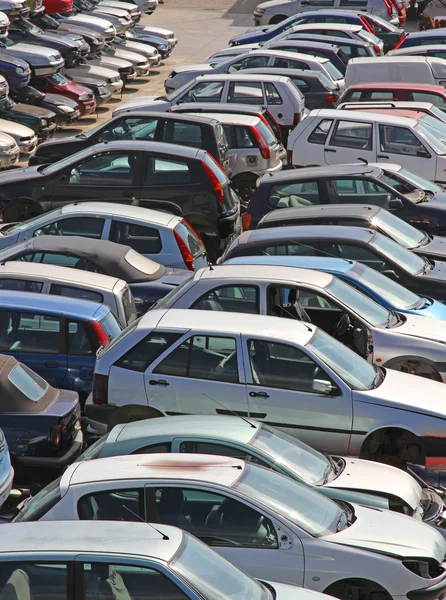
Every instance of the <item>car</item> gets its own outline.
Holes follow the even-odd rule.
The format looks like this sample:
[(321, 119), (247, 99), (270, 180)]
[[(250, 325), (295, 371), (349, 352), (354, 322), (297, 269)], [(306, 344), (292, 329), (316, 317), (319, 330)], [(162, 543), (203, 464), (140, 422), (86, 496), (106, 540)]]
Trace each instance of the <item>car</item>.
[(60, 138), (50, 143), (40, 145), (35, 157), (30, 165), (46, 164), (52, 163), (98, 143), (122, 140), (156, 141), (190, 146), (204, 149), (227, 170), (229, 165), (227, 140), (217, 117), (211, 118), (204, 115), (192, 116), (188, 115), (143, 111), (124, 113), (101, 124), (88, 131), (73, 137)]
[[(108, 22), (113, 25), (117, 33), (123, 33), (129, 29), (133, 25), (133, 21), (128, 11), (105, 6), (100, 6), (88, 0), (74, 0), (73, 5), (73, 12), (82, 15), (82, 18), (89, 17), (96, 17)], [(137, 8), (135, 4), (135, 9)]]
[[(9, 18), (10, 21), (24, 17), (26, 17), (30, 12), (30, 8), (24, 0), (1, 0), (0, 5), (0, 11)], [(3, 17), (1, 21), (4, 21)]]
[(15, 140), (19, 148), (20, 154), (24, 157), (30, 157), (36, 150), (38, 142), (38, 138), (32, 129), (24, 125), (0, 118), (0, 131), (9, 135)]
[[(162, 56), (156, 47), (142, 42), (137, 38), (130, 38), (131, 32), (126, 32), (125, 36), (116, 36), (113, 42), (113, 46), (117, 49), (134, 52), (143, 55), (148, 60), (150, 68), (154, 68), (160, 65)], [(164, 47), (161, 43), (160, 41), (160, 46)]]
[(102, 15), (92, 15), (79, 12), (73, 8), (69, 11), (66, 11), (62, 13), (53, 13), (52, 17), (56, 20), (69, 31), (71, 26), (71, 25), (89, 28), (103, 36), (105, 42), (112, 42), (117, 32), (113, 24)]
[(441, 29), (435, 28), (436, 29), (418, 31), (410, 32), (406, 32), (394, 49), (397, 50), (405, 48), (409, 48), (415, 46), (427, 46), (435, 44), (444, 44), (444, 36)]
[(418, 295), (373, 269), (357, 261), (327, 256), (254, 255), (229, 259), (223, 264), (233, 264), (287, 266), (313, 269), (330, 273), (347, 283), (389, 310), (401, 313), (406, 313), (446, 321), (446, 308), (444, 303), (423, 295)]
[(433, 235), (446, 235), (446, 193), (444, 188), (412, 173), (396, 164), (371, 163), (367, 164), (334, 165), (281, 171), (272, 177), (261, 177), (258, 181), (257, 189), (250, 201), (247, 211), (243, 216), (244, 229), (255, 229), (262, 218), (272, 210), (280, 208), (330, 204), (344, 204), (349, 205), (353, 202), (360, 201), (385, 208), (403, 220)]
[(126, 46), (128, 41), (135, 43), (142, 44), (148, 47), (151, 51), (155, 50), (163, 60), (169, 58), (173, 50), (173, 46), (167, 39), (155, 34), (148, 33), (145, 29), (141, 30), (132, 29), (117, 37), (116, 43)]
[(21, 102), (17, 103), (10, 97), (0, 101), (0, 119), (17, 122), (30, 128), (34, 131), (37, 136), (39, 141), (43, 141), (49, 139), (55, 134), (57, 125), (56, 122), (56, 116), (54, 112), (39, 106), (33, 106)]
[[(97, 105), (93, 91), (89, 88), (73, 81), (64, 74), (59, 72), (51, 75), (33, 78), (33, 85), (40, 91), (46, 94), (55, 94), (76, 102), (81, 116), (87, 116), (96, 111)], [(108, 91), (104, 82), (103, 87), (107, 100), (111, 99), (111, 93)]]
[(10, 87), (10, 88), (23, 86), (28, 84), (31, 76), (31, 70), (27, 62), (21, 59), (1, 53), (0, 58), (0, 73), (7, 81)]
[(390, 56), (421, 56), (441, 58), (446, 58), (446, 53), (445, 48), (443, 44), (438, 43), (436, 44), (428, 45), (410, 46), (403, 48), (396, 49), (392, 50), (387, 54)]
[(446, 124), (446, 113), (430, 102), (421, 102), (397, 101), (359, 102), (344, 102), (335, 107), (343, 110), (355, 110), (373, 112), (385, 114), (393, 114), (396, 116), (412, 116), (424, 113), (433, 116)]
[[(95, 273), (99, 273), (120, 279), (128, 283), (134, 297), (138, 315), (144, 314), (154, 302), (191, 276), (190, 270), (181, 269), (169, 269), (143, 256), (129, 246), (104, 240), (82, 237), (74, 235), (61, 236), (57, 235), (40, 235), (21, 243), (16, 244), (0, 252), (0, 262), (17, 260), (69, 267)], [(90, 233), (100, 225), (100, 218), (97, 224), (89, 224)]]
[(358, 38), (357, 39), (342, 37), (336, 37), (336, 34), (330, 35), (319, 35), (321, 34), (300, 32), (288, 35), (285, 40), (281, 39), (277, 41), (284, 43), (298, 41), (310, 41), (314, 43), (331, 44), (336, 45), (349, 59), (361, 56), (376, 56), (377, 54), (372, 43)]
[(369, 83), (357, 83), (345, 89), (338, 101), (338, 105), (347, 101), (364, 102), (376, 101), (393, 100), (423, 102), (430, 102), (445, 112), (446, 112), (446, 91), (443, 85), (425, 84), (414, 82), (371, 82)]
[(332, 64), (340, 71), (342, 75), (345, 75), (346, 68), (349, 58), (340, 47), (335, 44), (295, 39), (297, 40), (288, 39), (276, 41), (274, 39), (264, 43), (263, 48), (274, 50), (280, 50), (288, 52), (293, 52), (329, 59)]
[(90, 460), (107, 457), (165, 452), (216, 455), (231, 457), (272, 469), (316, 490), (334, 500), (356, 502), (396, 511), (438, 525), (442, 524), (443, 501), (437, 492), (409, 474), (389, 465), (347, 457), (328, 456), (318, 452), (285, 432), (256, 421), (234, 416), (210, 415), (182, 415), (148, 419), (116, 425), (79, 456), (77, 461)]
[(48, 471), (54, 476), (64, 467), (76, 460), (83, 448), (83, 435), (80, 425), (80, 412), (79, 397), (76, 392), (53, 387), (35, 372), (12, 356), (0, 354), (0, 387), (3, 391), (4, 400), (0, 417), (0, 422), (3, 429), (2, 444), (10, 447), (11, 463), (6, 458), (6, 464), (0, 463), (0, 471), (2, 475), (8, 470), (8, 485), (12, 483), (10, 464), (14, 467), (15, 480), (22, 485), (36, 480), (36, 469)]
[(0, 428), (0, 504), (0, 508), (8, 498), (12, 489), (14, 476), (14, 470), (11, 463), (8, 444), (2, 430)]
[(121, 78), (119, 71), (111, 68), (85, 63), (86, 64), (78, 64), (67, 70), (67, 75), (77, 83), (79, 83), (88, 87), (89, 82), (92, 80), (99, 84), (104, 84), (104, 83), (111, 95), (121, 95), (124, 86), (124, 82)]
[(13, 261), (0, 264), (0, 290), (5, 290), (46, 294), (88, 300), (109, 306), (115, 317), (124, 328), (136, 320), (137, 314), (135, 303), (130, 289), (127, 283), (120, 279), (97, 273), (93, 277), (89, 273), (63, 266), (34, 263), (30, 264), (25, 261)]
[(163, 40), (166, 44), (170, 44), (174, 49), (178, 42), (178, 40), (173, 31), (164, 28), (156, 27), (148, 25), (140, 26), (142, 25), (135, 25), (132, 29), (132, 33), (143, 38), (145, 36), (154, 36)]
[[(145, 523), (92, 522), (67, 521), (56, 526), (43, 522), (31, 522), (20, 525), (4, 524), (4, 532), (9, 538), (1, 552), (0, 572), (3, 584), (1, 594), (11, 596), (22, 598), (23, 594), (34, 595), (42, 590), (45, 595), (55, 593), (62, 600), (68, 597), (69, 590), (80, 591), (87, 596), (94, 595), (99, 587), (102, 597), (108, 600), (119, 594), (143, 600), (153, 600), (154, 596), (182, 600), (212, 600), (217, 593), (222, 599), (234, 595), (247, 595), (254, 600), (277, 598), (277, 600), (319, 600), (320, 594), (285, 584), (256, 581), (214, 552), (193, 536), (177, 528), (169, 526), (152, 526)], [(56, 481), (49, 497), (45, 497), (47, 492), (40, 494), (39, 499), (45, 498), (45, 505), (59, 495), (59, 481)], [(77, 569), (67, 590), (66, 577), (74, 565)], [(36, 502), (30, 502), (35, 513)], [(111, 528), (114, 534), (110, 539)]]
[(0, 169), (7, 169), (11, 167), (17, 163), (19, 159), (20, 150), (17, 143), (13, 137), (5, 133), (1, 132), (0, 135)]
[(75, 123), (80, 119), (81, 115), (77, 102), (66, 97), (55, 94), (46, 94), (30, 86), (24, 86), (10, 90), (10, 97), (16, 102), (44, 108), (54, 113), (55, 117), (56, 125), (63, 126), (69, 126)]
[(296, 209), (274, 210), (263, 217), (257, 227), (258, 229), (272, 227), (295, 225), (342, 225), (362, 227), (378, 231), (392, 239), (402, 246), (432, 261), (446, 261), (446, 238), (439, 236), (430, 236), (424, 232), (403, 221), (382, 207), (363, 204), (332, 204), (330, 205), (312, 206)]
[(365, 162), (375, 162), (384, 159), (397, 163), (419, 175), (439, 183), (446, 182), (445, 168), (446, 164), (443, 149), (446, 136), (446, 126), (439, 120), (426, 114), (409, 117), (401, 117), (379, 113), (326, 109), (318, 109), (311, 112), (291, 133), (288, 140), (288, 151), (292, 153), (292, 164), (296, 166), (341, 164), (361, 160)]
[[(391, 452), (402, 467), (411, 456), (411, 462), (426, 463), (436, 457), (438, 469), (445, 463), (446, 444), (443, 435), (445, 411), (438, 399), (444, 396), (444, 384), (371, 364), (347, 347), (313, 325), (275, 317), (220, 311), (217, 320), (212, 310), (152, 309), (122, 333), (113, 344), (97, 353), (92, 394), (87, 398), (85, 409), (87, 423), (94, 432), (98, 422), (100, 434), (107, 420), (106, 415), (120, 406), (148, 406), (164, 415), (185, 414), (239, 414), (282, 429), (318, 450), (338, 455), (348, 455), (385, 462)], [(290, 368), (291, 362), (299, 364), (297, 368)]]
[(85, 202), (67, 205), (25, 222), (14, 225), (0, 225), (0, 248), (6, 248), (31, 238), (43, 235), (70, 236), (74, 235), (96, 239), (107, 240), (128, 246), (142, 255), (168, 267), (193, 270), (207, 266), (205, 249), (199, 237), (187, 221), (170, 213), (133, 206), (102, 202)]
[(59, 52), (55, 50), (41, 46), (37, 47), (35, 44), (15, 43), (8, 38), (0, 39), (0, 46), (1, 52), (13, 57), (21, 59), (27, 62), (31, 69), (32, 75), (45, 75), (57, 72), (64, 66), (64, 60)]
[(361, 262), (397, 281), (415, 293), (426, 294), (440, 301), (446, 301), (446, 278), (444, 272), (444, 263), (437, 261), (433, 262), (410, 251), (380, 233), (373, 230), (358, 227), (338, 226), (329, 227), (321, 225), (309, 226), (295, 226), (260, 229), (243, 233), (227, 247), (220, 260), (222, 262), (234, 256), (249, 256), (255, 254), (275, 254), (279, 253), (315, 256), (327, 255)]
[[(30, 16), (30, 21), (37, 26), (48, 33), (67, 34), (75, 34), (81, 36), (90, 45), (90, 52), (95, 53), (101, 51), (105, 46), (105, 39), (100, 33), (92, 29), (71, 23), (69, 25), (65, 22), (59, 21), (51, 16), (46, 8), (44, 13)], [(55, 0), (61, 4), (58, 13), (66, 12), (65, 8), (66, 4), (65, 0)], [(72, 0), (68, 0), (68, 11), (72, 11)]]
[(132, 64), (137, 78), (146, 77), (149, 75), (150, 69), (150, 64), (146, 55), (135, 52), (129, 49), (116, 47), (113, 45), (107, 45), (103, 48), (100, 60), (104, 60), (105, 65), (108, 57), (126, 60)]
[(135, 204), (146, 208), (163, 209), (185, 218), (201, 236), (213, 261), (219, 254), (221, 249), (240, 229), (240, 201), (230, 186), (230, 181), (220, 165), (204, 150), (159, 142), (125, 141), (103, 142), (47, 166), (33, 166), (23, 170), (9, 171), (10, 180), (0, 179), (3, 190), (4, 222), (18, 221), (73, 202), (104, 198), (108, 201), (117, 201), (121, 203), (128, 198), (128, 205)]
[(328, 58), (323, 58), (296, 53), (272, 49), (267, 50), (257, 49), (227, 60), (214, 63), (203, 63), (196, 65), (188, 65), (175, 67), (169, 74), (164, 86), (166, 93), (173, 92), (201, 75), (219, 76), (217, 74), (230, 74), (248, 69), (269, 67), (283, 69), (292, 69), (315, 70), (324, 74), (335, 82), (342, 89), (344, 85), (344, 76), (331, 62)]
[(103, 55), (102, 52), (100, 57), (94, 56), (89, 56), (86, 63), (81, 63), (76, 65), (77, 72), (80, 73), (83, 66), (87, 67), (86, 71), (90, 74), (91, 72), (91, 67), (95, 67), (104, 68), (108, 70), (117, 72), (122, 80), (125, 88), (125, 86), (129, 83), (135, 80), (137, 76), (136, 71), (131, 61), (108, 55)]

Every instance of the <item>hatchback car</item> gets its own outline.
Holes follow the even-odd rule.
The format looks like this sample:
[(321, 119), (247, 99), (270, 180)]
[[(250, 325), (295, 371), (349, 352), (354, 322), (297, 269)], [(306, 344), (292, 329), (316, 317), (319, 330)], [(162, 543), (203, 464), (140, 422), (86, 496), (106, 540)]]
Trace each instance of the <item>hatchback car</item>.
[(338, 105), (344, 102), (349, 101), (361, 102), (380, 101), (386, 100), (389, 101), (395, 100), (408, 101), (430, 102), (442, 110), (446, 111), (446, 89), (441, 85), (426, 84), (409, 82), (408, 83), (398, 82), (371, 82), (369, 83), (358, 83), (350, 86), (343, 92), (338, 101)]
[(410, 46), (403, 48), (394, 49), (387, 54), (390, 56), (421, 56), (441, 58), (446, 58), (446, 49), (444, 44), (438, 43), (436, 44), (428, 45)]
[(303, 41), (308, 41), (326, 44), (332, 44), (338, 47), (349, 59), (359, 57), (370, 56), (372, 57), (377, 55), (374, 49), (374, 44), (365, 40), (340, 37), (336, 37), (336, 34), (330, 35), (322, 35), (313, 33), (298, 33), (287, 36), (286, 40), (282, 40), (282, 42)]
[(280, 50), (288, 52), (294, 52), (328, 59), (344, 76), (349, 58), (340, 47), (334, 44), (302, 40), (288, 40), (288, 39), (276, 41), (273, 39), (263, 45), (263, 48)]
[(406, 32), (395, 47), (395, 50), (417, 46), (425, 46), (437, 44), (444, 44), (444, 36), (441, 28), (437, 28), (433, 29), (420, 31)]
[[(41, 91), (45, 93), (53, 93), (63, 96), (76, 102), (82, 116), (87, 116), (96, 111), (97, 104), (93, 91), (88, 87), (75, 82), (59, 71), (58, 73), (50, 75), (38, 77), (33, 79), (33, 84)], [(107, 101), (112, 97), (106, 86), (104, 81), (103, 88)]]

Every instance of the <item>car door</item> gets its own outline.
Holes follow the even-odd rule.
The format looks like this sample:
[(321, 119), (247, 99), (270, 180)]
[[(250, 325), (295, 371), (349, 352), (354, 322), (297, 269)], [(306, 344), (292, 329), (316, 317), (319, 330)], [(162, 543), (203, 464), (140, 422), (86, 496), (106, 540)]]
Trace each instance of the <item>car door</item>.
[(160, 127), (160, 123), (162, 116), (138, 116), (126, 115), (113, 121), (99, 132), (94, 138), (94, 143), (109, 142), (119, 140), (135, 140), (152, 141), (158, 138), (157, 132)]
[[(260, 336), (252, 336), (242, 335), (244, 363), (248, 394), (249, 414), (256, 414), (258, 419), (285, 431), (321, 451), (337, 454), (345, 454), (348, 450), (352, 424), (352, 398), (350, 389), (325, 367), (323, 367), (305, 351), (295, 346), (265, 339)], [(321, 393), (314, 390), (315, 381), (323, 381), (332, 383), (332, 393)]]
[(239, 335), (196, 335), (189, 333), (180, 338), (175, 344), (150, 364), (144, 374), (144, 384), (149, 404), (154, 405), (168, 415), (183, 414), (220, 414), (229, 415), (235, 412), (244, 416), (248, 415), (248, 409)]
[(326, 162), (326, 154), (325, 149), (327, 141), (336, 121), (333, 119), (314, 118), (314, 122), (309, 128), (309, 134), (303, 134), (308, 136), (305, 145), (301, 143), (305, 141), (304, 136), (297, 138), (294, 144), (293, 151), (293, 164), (314, 165), (324, 165)]
[(105, 221), (105, 217), (93, 216), (89, 216), (85, 215), (72, 217), (60, 218), (45, 225), (37, 226), (37, 228), (30, 228), (26, 230), (26, 236), (22, 240), (42, 235), (47, 235), (80, 236), (95, 239), (101, 239), (102, 237)]
[(324, 146), (324, 162), (329, 165), (331, 164), (354, 163), (361, 159), (371, 162), (375, 161), (376, 151), (374, 147), (374, 125), (373, 121), (367, 122), (339, 119), (335, 123)]
[(51, 208), (57, 208), (74, 201), (99, 200), (129, 204), (138, 205), (142, 172), (142, 153), (134, 151), (104, 151), (93, 155), (64, 169), (57, 174), (53, 189), (53, 196), (51, 202)]
[(385, 162), (401, 164), (404, 168), (419, 174), (428, 179), (434, 180), (436, 176), (436, 156), (433, 152), (427, 145), (413, 130), (406, 127), (389, 124), (379, 124), (378, 129), (378, 149), (377, 160)]

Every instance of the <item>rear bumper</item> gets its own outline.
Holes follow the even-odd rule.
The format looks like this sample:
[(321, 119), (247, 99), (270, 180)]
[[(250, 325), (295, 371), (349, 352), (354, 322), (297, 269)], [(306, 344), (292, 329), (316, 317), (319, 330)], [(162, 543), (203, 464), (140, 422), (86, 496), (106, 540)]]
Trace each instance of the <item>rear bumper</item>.
[(117, 408), (115, 405), (101, 405), (93, 404), (92, 396), (91, 392), (86, 401), (84, 409), (85, 413), (85, 419), (87, 423), (89, 433), (93, 433), (101, 436), (106, 434), (108, 430), (108, 423), (111, 416)]
[(34, 467), (56, 469), (63, 468), (74, 462), (81, 452), (83, 447), (83, 433), (80, 428), (71, 447), (65, 454), (60, 457), (46, 457), (26, 456), (16, 457), (17, 462), (24, 467)]

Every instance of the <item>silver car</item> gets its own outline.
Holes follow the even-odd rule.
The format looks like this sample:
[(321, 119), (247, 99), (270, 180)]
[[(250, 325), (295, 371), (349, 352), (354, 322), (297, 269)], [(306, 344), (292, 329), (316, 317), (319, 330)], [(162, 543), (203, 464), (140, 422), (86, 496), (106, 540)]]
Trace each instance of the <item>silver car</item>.
[(104, 82), (109, 92), (113, 95), (121, 93), (124, 84), (118, 71), (109, 68), (92, 65), (88, 64), (80, 64), (67, 70), (67, 75), (77, 82), (83, 83), (83, 78), (93, 79), (100, 83)]
[(34, 154), (37, 148), (38, 140), (37, 135), (35, 134), (34, 130), (22, 124), (0, 118), (0, 131), (5, 134), (7, 134), (13, 138), (17, 144), (21, 155), (29, 157)]
[(0, 133), (0, 169), (5, 169), (10, 167), (17, 163), (19, 159), (20, 150), (16, 142), (13, 137), (5, 133)]

